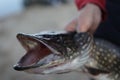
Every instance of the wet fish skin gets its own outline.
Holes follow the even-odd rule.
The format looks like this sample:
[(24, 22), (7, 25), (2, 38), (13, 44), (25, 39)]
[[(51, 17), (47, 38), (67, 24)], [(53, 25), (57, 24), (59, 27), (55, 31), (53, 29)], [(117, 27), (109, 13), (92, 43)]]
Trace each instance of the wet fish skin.
[[(14, 64), (14, 69), (20, 71), (26, 71), (27, 69), (27, 73), (29, 69), (33, 71), (29, 71), (30, 72), (40, 74), (57, 73), (65, 72), (67, 71), (68, 73), (68, 70), (66, 70), (67, 66), (72, 64), (67, 64), (67, 63), (72, 61), (73, 59), (73, 52), (74, 53), (78, 52), (77, 51), (75, 47), (76, 47), (74, 42), (73, 38), (76, 33), (76, 32), (60, 32), (56, 31), (58, 32), (53, 32), (49, 31), (51, 32), (46, 31), (48, 32), (43, 32), (35, 34), (29, 34), (19, 33), (17, 34), (17, 38), (21, 44), (26, 50), (27, 51), (27, 55), (24, 55), (19, 61), (15, 66)], [(43, 56), (45, 57), (45, 61), (44, 59), (40, 59), (39, 63), (38, 61), (37, 63), (35, 57), (34, 59), (34, 63), (33, 65), (33, 61), (28, 58), (32, 58), (30, 57), (34, 58), (31, 55), (31, 50), (32, 52), (32, 55), (35, 55), (37, 53), (38, 56), (38, 52), (40, 57), (41, 52), (42, 53), (47, 54), (45, 53), (41, 50), (42, 51), (38, 50), (42, 47), (44, 47), (41, 49), (44, 49), (46, 45), (47, 49), (48, 48), (50, 49), (47, 51), (51, 50), (52, 52), (51, 56), (52, 55), (57, 55), (58, 60), (56, 59), (57, 60), (53, 62), (51, 58), (49, 62), (52, 62), (48, 65), (45, 63), (48, 63), (49, 57), (50, 56)], [(48, 66), (41, 66), (41, 62), (42, 64), (46, 64)], [(79, 53), (77, 53), (74, 57), (77, 56), (79, 56)], [(56, 68), (53, 63), (54, 63), (58, 66)], [(27, 66), (26, 63), (28, 63), (29, 60), (29, 64)], [(52, 71), (50, 68), (52, 65)], [(62, 67), (66, 68), (64, 69), (64, 71)], [(30, 61), (32, 61), (31, 65), (30, 62)], [(33, 54), (34, 53), (35, 51), (35, 54)], [(54, 56), (53, 59), (55, 58)], [(39, 52), (37, 51), (41, 51)], [(41, 55), (42, 56), (44, 54)], [(37, 65), (37, 69), (36, 67)], [(32, 69), (36, 69), (34, 70)], [(41, 61), (42, 60), (44, 61)], [(62, 65), (63, 64), (65, 65)]]
[(91, 58), (97, 61), (92, 61), (97, 64), (97, 66), (96, 64), (97, 69), (103, 70), (109, 72), (109, 73), (102, 77), (100, 75), (100, 78), (99, 76), (100, 80), (120, 80), (120, 63), (119, 65), (120, 61), (120, 48), (117, 46), (113, 44), (108, 41), (101, 39), (94, 39), (94, 45), (92, 51)]
[[(47, 44), (59, 52), (66, 60), (71, 62), (70, 65), (62, 66), (58, 64), (58, 67), (60, 66), (61, 68), (58, 70), (62, 70), (66, 72), (67, 67), (69, 70), (70, 71), (74, 71), (78, 70), (79, 71), (83, 71), (95, 77), (92, 78), (96, 78), (98, 80), (120, 80), (120, 48), (117, 46), (116, 46), (108, 41), (101, 39), (95, 38), (89, 33), (75, 33), (77, 32), (69, 33), (60, 33), (56, 34), (56, 32), (52, 32), (54, 33), (40, 34), (42, 33), (38, 34), (32, 35), (31, 36), (39, 40), (41, 40), (41, 39)], [(55, 74), (56, 73), (58, 68), (55, 68), (57, 69), (52, 69), (51, 71), (48, 70), (47, 72), (52, 73), (50, 72), (55, 73), (54, 72), (53, 70), (56, 70)], [(71, 64), (72, 66), (72, 67), (70, 66)], [(92, 72), (93, 70), (94, 72), (94, 73)]]

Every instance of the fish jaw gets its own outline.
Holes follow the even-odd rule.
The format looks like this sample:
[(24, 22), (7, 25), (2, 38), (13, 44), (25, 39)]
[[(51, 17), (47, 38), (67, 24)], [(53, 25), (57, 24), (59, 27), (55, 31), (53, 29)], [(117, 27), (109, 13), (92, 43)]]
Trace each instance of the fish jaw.
[[(25, 71), (31, 73), (42, 74), (59, 73), (64, 73), (76, 70), (82, 66), (87, 62), (89, 58), (89, 54), (91, 49), (88, 49), (91, 47), (92, 43), (91, 36), (90, 38), (88, 33), (83, 33), (77, 34), (73, 32), (74, 33), (64, 32), (60, 33), (54, 32), (50, 32), (52, 33), (42, 33), (30, 35), (26, 34), (18, 34), (17, 37), (19, 41), (25, 49), (27, 52), (14, 67), (15, 70), (21, 71)], [(80, 43), (84, 41), (84, 43)]]
[[(32, 73), (42, 74), (58, 72), (60, 71), (61, 72), (62, 68), (61, 69), (61, 70), (60, 69), (56, 69), (56, 68), (64, 65), (70, 62), (70, 61), (64, 53), (65, 53), (66, 52), (66, 48), (65, 48), (59, 43), (61, 41), (58, 41), (59, 39), (58, 40), (53, 38), (52, 37), (51, 35), (42, 34), (38, 35), (38, 34), (33, 35), (23, 34), (21, 33), (17, 35), (17, 38), (21, 44), (25, 49), (27, 52), (19, 61), (15, 66), (14, 64), (14, 69), (18, 71), (24, 71)], [(56, 36), (59, 38), (62, 37), (61, 35), (57, 34), (53, 36)], [(68, 70), (63, 70), (64, 72), (68, 72)], [(66, 35), (62, 35), (67, 37), (69, 36)], [(48, 36), (49, 36), (51, 37), (47, 37)], [(58, 42), (56, 42), (57, 40)], [(60, 51), (61, 49), (62, 51)], [(60, 52), (64, 52), (62, 53)]]

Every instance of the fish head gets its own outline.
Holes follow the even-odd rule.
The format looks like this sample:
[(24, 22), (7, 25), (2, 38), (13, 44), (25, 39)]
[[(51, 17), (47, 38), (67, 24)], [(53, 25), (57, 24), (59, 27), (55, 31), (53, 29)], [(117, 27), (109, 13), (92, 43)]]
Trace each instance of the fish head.
[(70, 72), (70, 71), (75, 69), (79, 67), (79, 61), (78, 61), (81, 55), (81, 53), (79, 53), (79, 48), (81, 49), (83, 45), (77, 43), (81, 40), (77, 40), (80, 38), (78, 37), (84, 34), (82, 34), (76, 35), (76, 32), (50, 32), (46, 31), (48, 32), (43, 32), (36, 34), (25, 34), (21, 33), (17, 34), (17, 38), (26, 51), (26, 54), (20, 59), (16, 65), (14, 65), (14, 69), (19, 71), (23, 71), (31, 73), (40, 74), (46, 74)]

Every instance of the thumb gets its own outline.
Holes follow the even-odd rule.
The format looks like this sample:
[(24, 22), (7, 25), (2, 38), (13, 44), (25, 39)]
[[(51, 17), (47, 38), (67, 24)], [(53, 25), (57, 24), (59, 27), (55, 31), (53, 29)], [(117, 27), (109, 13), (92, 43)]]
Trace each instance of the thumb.
[(67, 24), (65, 28), (66, 31), (71, 32), (72, 30), (72, 32), (76, 30), (77, 23), (77, 19), (76, 18), (74, 19)]
[(83, 32), (88, 32), (89, 28), (91, 25), (90, 24), (86, 24), (83, 22), (82, 21), (81, 25), (79, 21), (77, 28), (76, 26), (76, 30), (78, 33)]

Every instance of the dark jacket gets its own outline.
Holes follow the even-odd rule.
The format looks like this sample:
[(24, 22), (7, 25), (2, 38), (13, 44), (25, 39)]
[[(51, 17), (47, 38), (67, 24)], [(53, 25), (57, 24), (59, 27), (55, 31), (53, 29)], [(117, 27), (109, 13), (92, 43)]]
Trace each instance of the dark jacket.
[(105, 12), (106, 13), (107, 11), (107, 16), (105, 21), (101, 23), (96, 32), (95, 33), (95, 37), (103, 38), (110, 41), (115, 44), (120, 46), (120, 0), (75, 0), (77, 8), (80, 9), (85, 5), (88, 3), (92, 3), (97, 5), (101, 8), (103, 16), (103, 20), (105, 15), (106, 16)]
[(107, 20), (106, 18), (105, 22), (101, 23), (95, 34), (96, 37), (98, 37), (106, 39), (112, 42), (112, 43), (116, 43), (115, 44), (120, 46), (120, 0), (107, 0), (106, 3), (106, 9), (108, 14), (107, 15)]

